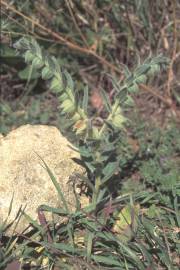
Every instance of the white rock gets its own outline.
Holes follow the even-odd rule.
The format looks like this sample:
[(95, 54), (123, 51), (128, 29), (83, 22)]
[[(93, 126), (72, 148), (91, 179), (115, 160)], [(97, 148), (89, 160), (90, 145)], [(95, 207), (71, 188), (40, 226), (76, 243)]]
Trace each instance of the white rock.
[[(58, 181), (71, 210), (75, 207), (75, 200), (71, 185), (68, 183), (69, 177), (74, 172), (82, 172), (82, 168), (71, 160), (71, 158), (79, 155), (69, 147), (70, 143), (66, 139), (59, 131), (56, 127), (40, 125), (24, 125), (9, 133), (6, 137), (0, 137), (0, 226), (7, 217), (11, 200), (14, 193), (13, 205), (11, 213), (8, 219), (9, 222), (14, 219), (20, 207), (26, 206), (25, 212), (33, 218), (37, 220), (37, 209), (39, 205), (44, 204), (51, 206), (62, 206), (62, 202), (58, 198), (57, 192), (46, 170), (42, 166), (42, 162), (39, 156), (44, 160), (52, 171)], [(21, 218), (20, 222), (15, 232), (20, 232), (29, 224), (25, 218)]]

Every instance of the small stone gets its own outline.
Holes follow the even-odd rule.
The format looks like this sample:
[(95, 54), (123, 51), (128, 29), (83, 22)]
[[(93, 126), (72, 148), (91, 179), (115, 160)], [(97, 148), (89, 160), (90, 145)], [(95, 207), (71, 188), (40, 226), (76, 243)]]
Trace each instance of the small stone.
[[(82, 173), (83, 169), (70, 158), (75, 157), (79, 157), (79, 155), (69, 147), (70, 144), (67, 140), (56, 127), (40, 125), (24, 125), (12, 131), (5, 137), (0, 136), (0, 227), (3, 222), (7, 218), (11, 200), (13, 196), (12, 210), (8, 218), (8, 222), (13, 221), (17, 214), (20, 207), (25, 208), (25, 212), (32, 218), (37, 220), (37, 209), (40, 205), (45, 204), (49, 206), (58, 207), (63, 206), (61, 201), (58, 197), (58, 194), (46, 170), (43, 166), (42, 158), (51, 170), (59, 183), (69, 207), (71, 210), (75, 209), (75, 199), (72, 186), (68, 183), (69, 177), (75, 172)], [(26, 218), (22, 217), (15, 231), (16, 233), (20, 233), (27, 227), (28, 223)]]

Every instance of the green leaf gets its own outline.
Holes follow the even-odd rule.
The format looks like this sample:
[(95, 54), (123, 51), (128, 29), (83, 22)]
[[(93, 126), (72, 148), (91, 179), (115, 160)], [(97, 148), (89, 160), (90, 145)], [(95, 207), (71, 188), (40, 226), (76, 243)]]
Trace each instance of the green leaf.
[(92, 156), (92, 154), (86, 146), (80, 146), (79, 148), (79, 152), (82, 157), (86, 157), (87, 158)]
[(139, 211), (139, 205), (134, 206), (128, 205), (127, 204), (115, 218), (116, 220), (114, 224), (113, 229), (120, 240), (124, 242), (131, 240), (132, 237), (137, 229), (137, 219)]
[(148, 72), (148, 75), (151, 76), (152, 76), (160, 71), (160, 66), (157, 64), (155, 64), (151, 66)]
[[(31, 48), (33, 49), (34, 48), (36, 54), (39, 59), (42, 59), (41, 49), (39, 45), (35, 39), (33, 38), (32, 38), (30, 43), (32, 43), (28, 45), (31, 45), (29, 46), (31, 50)], [(32, 45), (32, 47), (30, 46)]]
[(178, 202), (178, 196), (175, 196), (174, 201), (174, 207), (177, 221), (178, 226), (180, 227), (180, 216), (179, 209), (180, 207), (178, 206), (180, 206)]
[[(18, 75), (20, 79), (24, 80), (28, 80), (28, 79), (32, 80), (40, 78), (41, 75), (40, 74), (36, 68), (31, 68), (31, 66), (27, 66), (26, 68), (18, 72)], [(30, 78), (29, 79), (29, 74), (31, 75)], [(30, 73), (31, 71), (31, 74)]]
[(61, 108), (63, 112), (68, 113), (73, 113), (75, 110), (74, 104), (71, 100), (67, 99), (66, 100), (65, 99), (61, 105), (60, 104), (60, 108)]
[(126, 77), (127, 78), (131, 76), (131, 73), (129, 69), (126, 65), (121, 65), (123, 66), (123, 70)]
[(85, 162), (86, 165), (91, 172), (91, 173), (95, 173), (94, 172), (96, 169), (96, 167), (90, 162)]
[(66, 200), (60, 187), (60, 186), (52, 172), (44, 160), (37, 154), (43, 163), (47, 172), (55, 187), (58, 193), (60, 199), (63, 203), (63, 207), (64, 206), (66, 211), (69, 213), (68, 204), (67, 206)]
[(14, 47), (18, 50), (29, 50), (30, 49), (30, 45), (32, 41), (31, 39), (28, 39), (24, 37), (23, 37), (20, 39), (16, 42), (15, 41)]
[(77, 248), (76, 251), (73, 246), (70, 244), (59, 243), (55, 243), (51, 244), (47, 242), (41, 242), (42, 245), (48, 247), (46, 248), (50, 248), (58, 250), (69, 253), (74, 253), (78, 254), (79, 253)]
[(60, 93), (62, 94), (58, 96), (58, 101), (59, 99), (60, 104), (67, 99), (68, 99), (68, 98), (67, 94), (63, 92), (64, 93)]
[(93, 243), (94, 233), (95, 232), (90, 232), (89, 230), (87, 240), (87, 259), (89, 260), (91, 256)]
[(42, 68), (44, 66), (44, 62), (42, 61), (43, 60), (38, 57), (34, 57), (33, 61), (32, 62), (33, 67), (37, 68), (38, 69)]
[(64, 73), (65, 76), (67, 81), (67, 88), (68, 86), (71, 90), (72, 92), (74, 89), (74, 83), (70, 74), (65, 70)]
[(142, 75), (144, 75), (150, 70), (150, 66), (147, 64), (143, 64), (139, 66), (138, 66), (136, 70), (135, 71), (136, 77), (138, 77)]
[(48, 79), (52, 78), (53, 74), (49, 67), (45, 66), (42, 70), (42, 79), (46, 80), (50, 80)]
[(74, 95), (72, 90), (73, 89), (67, 86), (65, 89), (65, 91), (68, 97), (71, 101), (71, 102), (75, 103)]
[(91, 257), (95, 262), (99, 264), (100, 263), (102, 263), (109, 266), (110, 267), (117, 266), (121, 267), (121, 265), (119, 261), (118, 262), (118, 258), (115, 258), (115, 255), (113, 259), (112, 253), (111, 255), (109, 256), (93, 255)]
[(103, 101), (103, 103), (107, 111), (107, 112), (111, 113), (112, 110), (111, 107), (110, 99), (106, 92), (102, 89), (101, 89), (100, 93), (102, 97)]
[(128, 87), (128, 92), (131, 93), (137, 93), (139, 90), (139, 88), (137, 84), (136, 83), (132, 83), (134, 84), (130, 85), (129, 89)]
[(120, 113), (115, 115), (114, 115), (112, 119), (112, 123), (115, 127), (120, 129), (121, 128), (122, 128), (124, 123), (126, 122), (126, 118)]
[(50, 88), (53, 92), (58, 93), (63, 91), (63, 85), (62, 78), (60, 81), (58, 78), (54, 77), (51, 82), (50, 87)]
[(54, 214), (60, 215), (61, 216), (65, 216), (69, 215), (69, 212), (68, 212), (62, 208), (61, 207), (57, 208), (51, 207), (47, 205), (40, 205), (39, 208), (40, 210), (50, 212)]
[(25, 62), (27, 63), (31, 63), (32, 62), (34, 58), (34, 54), (30, 51), (28, 51), (30, 50), (26, 51), (24, 56), (25, 58)]
[(33, 225), (34, 227), (38, 229), (39, 232), (44, 233), (44, 231), (45, 229), (38, 224), (36, 220), (32, 219), (29, 215), (27, 215), (24, 211), (23, 214), (29, 223)]
[(108, 162), (108, 163), (104, 169), (102, 170), (104, 171), (102, 171), (105, 176), (102, 178), (102, 185), (106, 183), (114, 174), (116, 171), (117, 173), (118, 166), (118, 162), (116, 161), (114, 162)]
[(82, 105), (82, 108), (85, 113), (87, 113), (88, 105), (88, 87), (87, 85), (84, 89), (84, 93)]
[(127, 87), (123, 87), (119, 92), (117, 96), (118, 99), (121, 105), (122, 104), (125, 102), (126, 102), (128, 94), (128, 90)]
[(147, 76), (145, 75), (141, 75), (137, 77), (135, 81), (136, 81), (137, 84), (144, 83), (146, 83), (147, 79)]

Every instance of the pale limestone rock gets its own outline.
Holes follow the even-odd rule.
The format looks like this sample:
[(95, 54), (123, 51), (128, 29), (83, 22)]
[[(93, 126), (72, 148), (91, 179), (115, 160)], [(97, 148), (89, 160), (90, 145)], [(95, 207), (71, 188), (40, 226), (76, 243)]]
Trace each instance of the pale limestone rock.
[[(71, 185), (68, 183), (69, 177), (74, 172), (80, 172), (83, 170), (76, 163), (71, 160), (72, 157), (78, 157), (77, 153), (69, 147), (70, 143), (61, 134), (56, 127), (40, 125), (25, 125), (14, 130), (5, 137), (0, 137), (0, 225), (7, 216), (11, 199), (14, 192), (14, 197), (12, 211), (8, 222), (14, 219), (20, 206), (26, 206), (25, 212), (33, 218), (37, 219), (37, 207), (42, 204), (46, 204), (50, 206), (60, 206), (63, 204), (58, 199), (57, 192), (46, 170), (42, 166), (42, 162), (39, 156), (44, 160), (52, 171), (59, 183), (71, 210), (72, 210), (75, 205), (75, 200)], [(15, 232), (21, 232), (27, 224), (27, 220), (22, 218)]]

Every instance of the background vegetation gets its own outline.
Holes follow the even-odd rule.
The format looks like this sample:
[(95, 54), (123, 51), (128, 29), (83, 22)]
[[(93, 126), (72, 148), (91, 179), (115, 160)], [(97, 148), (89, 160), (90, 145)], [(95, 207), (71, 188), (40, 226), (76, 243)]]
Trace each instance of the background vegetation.
[[(89, 86), (90, 98), (87, 109), (90, 116), (96, 115), (97, 123), (93, 124), (97, 127), (106, 116), (103, 106), (102, 91), (112, 104), (116, 97), (117, 88), (124, 82), (128, 69), (132, 71), (149, 56), (153, 57), (161, 54), (170, 60), (166, 69), (157, 64), (154, 69), (158, 75), (148, 77), (147, 81), (138, 81), (139, 92), (129, 94), (134, 101), (134, 106), (123, 107), (123, 115), (130, 120), (126, 127), (128, 132), (120, 131), (116, 137), (121, 139), (121, 143), (115, 144), (115, 150), (118, 157), (120, 171), (117, 173), (110, 164), (111, 160), (100, 160), (107, 166), (102, 175), (115, 182), (118, 192), (110, 191), (111, 196), (100, 207), (96, 201), (96, 209), (84, 211), (78, 208), (74, 214), (65, 209), (50, 209), (45, 205), (43, 210), (52, 212), (57, 215), (66, 215), (69, 221), (58, 228), (50, 221), (49, 230), (28, 217), (33, 228), (32, 235), (6, 237), (7, 223), (2, 223), (0, 238), (0, 266), (3, 270), (8, 263), (16, 259), (20, 260), (22, 267), (31, 267), (52, 269), (100, 269), (178, 269), (180, 244), (179, 239), (180, 218), (179, 213), (180, 180), (179, 175), (180, 134), (179, 125), (180, 114), (179, 109), (180, 99), (179, 92), (180, 84), (179, 77), (180, 71), (179, 38), (178, 27), (180, 19), (180, 7), (178, 1), (157, 0), (101, 1), (42, 0), (32, 1), (1, 1), (1, 37), (1, 69), (0, 132), (5, 135), (11, 130), (25, 123), (55, 125), (71, 139), (75, 140), (58, 109), (59, 102), (56, 95), (51, 91), (48, 81), (43, 81), (37, 69), (25, 64), (21, 54), (17, 55), (14, 44), (21, 37), (33, 37), (51, 55), (55, 56), (59, 65), (71, 74), (77, 96), (83, 97), (85, 83)], [(89, 148), (80, 148), (86, 164), (97, 167), (99, 162), (87, 161)], [(88, 177), (85, 183), (93, 183), (91, 169)], [(120, 225), (117, 230), (116, 220), (120, 220)], [(51, 180), (56, 184), (50, 171)], [(88, 197), (93, 197), (89, 190)], [(113, 147), (109, 151), (115, 151)]]

